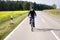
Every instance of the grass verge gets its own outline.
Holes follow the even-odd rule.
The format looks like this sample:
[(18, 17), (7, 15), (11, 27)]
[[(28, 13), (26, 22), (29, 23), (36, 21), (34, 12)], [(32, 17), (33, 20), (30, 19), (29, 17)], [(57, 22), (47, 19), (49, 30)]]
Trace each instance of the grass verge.
[(43, 11), (53, 16), (60, 18), (60, 10), (45, 10)]
[[(16, 25), (17, 26), (27, 15), (28, 10), (27, 12), (23, 12), (24, 14), (17, 16), (14, 18), (14, 24), (10, 24), (10, 20), (3, 22), (0, 26), (1, 26), (0, 29), (0, 40), (3, 40), (14, 28), (15, 30)], [(12, 13), (14, 13), (13, 11)]]

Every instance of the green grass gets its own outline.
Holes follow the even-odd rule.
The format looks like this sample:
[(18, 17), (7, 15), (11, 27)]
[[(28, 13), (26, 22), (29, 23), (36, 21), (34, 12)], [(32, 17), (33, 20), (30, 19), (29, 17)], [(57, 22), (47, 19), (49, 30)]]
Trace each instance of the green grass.
[(60, 17), (60, 10), (45, 10), (43, 11), (51, 15), (58, 17)]
[(27, 11), (4, 11), (6, 12), (0, 11), (0, 24), (10, 19), (10, 16), (14, 16), (14, 18), (20, 15), (21, 15)]
[[(0, 40), (3, 40), (14, 28), (27, 16), (27, 12), (29, 11), (4, 11), (6, 12), (3, 11), (1, 12), (0, 13), (0, 22), (1, 20), (0, 25)], [(10, 17), (11, 15), (14, 16), (14, 24), (10, 24)]]

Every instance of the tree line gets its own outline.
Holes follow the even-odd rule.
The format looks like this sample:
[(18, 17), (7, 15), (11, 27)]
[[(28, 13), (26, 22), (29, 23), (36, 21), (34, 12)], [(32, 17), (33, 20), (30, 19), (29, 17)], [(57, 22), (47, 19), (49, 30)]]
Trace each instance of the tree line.
[(41, 10), (50, 9), (54, 9), (54, 7), (49, 5), (42, 4), (38, 4), (34, 2), (35, 3), (24, 1), (0, 1), (0, 11), (8, 11), (21, 10), (29, 10), (31, 8), (29, 7), (34, 7), (35, 10)]

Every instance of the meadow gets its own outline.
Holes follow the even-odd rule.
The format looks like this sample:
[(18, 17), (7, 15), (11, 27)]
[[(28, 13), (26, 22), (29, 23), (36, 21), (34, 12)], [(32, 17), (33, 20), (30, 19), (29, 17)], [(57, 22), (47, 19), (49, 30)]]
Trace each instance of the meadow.
[(53, 10), (44, 10), (44, 12), (45, 12), (56, 17), (59, 17), (60, 19), (60, 10), (55, 10), (51, 9)]
[[(0, 40), (3, 40), (13, 29), (17, 27), (17, 26), (27, 15), (28, 11), (0, 11)], [(13, 17), (14, 24), (10, 24), (10, 16), (14, 16)]]
[(24, 14), (26, 11), (8, 11), (2, 12), (1, 10), (0, 15), (0, 24), (8, 20), (10, 20), (10, 16), (13, 16), (14, 18)]

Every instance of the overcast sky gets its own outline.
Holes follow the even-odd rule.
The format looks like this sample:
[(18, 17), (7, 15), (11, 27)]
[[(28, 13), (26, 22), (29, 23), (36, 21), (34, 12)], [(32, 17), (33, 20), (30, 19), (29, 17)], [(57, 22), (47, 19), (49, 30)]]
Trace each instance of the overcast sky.
[[(19, 1), (25, 1), (34, 2), (42, 4), (45, 4), (49, 5), (56, 4), (58, 9), (59, 7), (60, 9), (60, 0), (18, 0)], [(15, 1), (17, 1), (17, 0), (13, 0)], [(11, 0), (11, 1), (12, 1), (12, 0)]]

